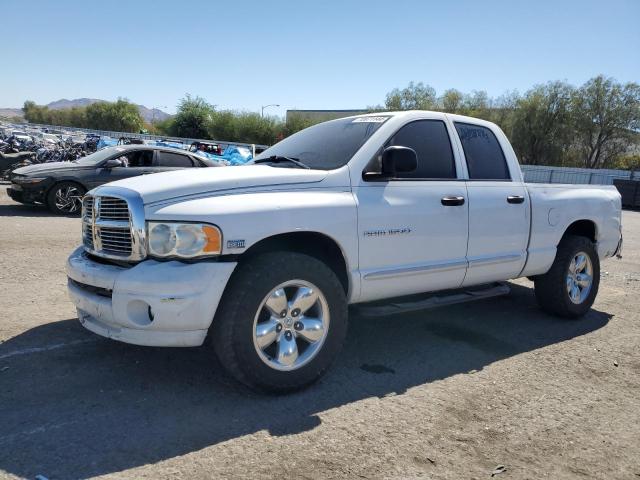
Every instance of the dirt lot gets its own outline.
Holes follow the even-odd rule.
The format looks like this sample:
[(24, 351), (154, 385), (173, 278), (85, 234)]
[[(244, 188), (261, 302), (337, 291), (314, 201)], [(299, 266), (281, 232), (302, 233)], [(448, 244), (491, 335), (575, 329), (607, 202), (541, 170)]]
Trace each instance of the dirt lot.
[(530, 281), (513, 282), (510, 296), (414, 314), (374, 320), (352, 318), (346, 348), (327, 378), (305, 392), (280, 398), (251, 394), (222, 375), (207, 349), (161, 349), (136, 347), (105, 340), (83, 330), (65, 293), (64, 259), (80, 239), (79, 219), (52, 217), (45, 211), (16, 205), (1, 192), (0, 201), (0, 477), (83, 478), (97, 476), (124, 478), (383, 478), (488, 479), (499, 464), (507, 468), (498, 479), (576, 478), (639, 479), (640, 471), (640, 212), (624, 212), (625, 259), (604, 261), (600, 293), (592, 312), (580, 321), (561, 321), (537, 310)]

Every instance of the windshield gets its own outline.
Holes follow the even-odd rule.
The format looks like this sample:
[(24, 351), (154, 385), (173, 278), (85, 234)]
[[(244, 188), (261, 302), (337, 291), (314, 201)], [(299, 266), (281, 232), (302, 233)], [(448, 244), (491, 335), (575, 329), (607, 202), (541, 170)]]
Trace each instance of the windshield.
[[(271, 157), (289, 157), (297, 160), (312, 169), (325, 170), (331, 170), (344, 166), (360, 148), (365, 142), (389, 117), (385, 116), (378, 116), (374, 117), (361, 117), (341, 119), (318, 124), (301, 131), (285, 139), (258, 155), (254, 160), (267, 159)], [(284, 162), (277, 166), (298, 168), (294, 163)]]
[(82, 165), (94, 165), (105, 160), (110, 157), (114, 154), (118, 152), (123, 152), (125, 149), (117, 147), (109, 147), (97, 151), (85, 157), (79, 159), (74, 162)]

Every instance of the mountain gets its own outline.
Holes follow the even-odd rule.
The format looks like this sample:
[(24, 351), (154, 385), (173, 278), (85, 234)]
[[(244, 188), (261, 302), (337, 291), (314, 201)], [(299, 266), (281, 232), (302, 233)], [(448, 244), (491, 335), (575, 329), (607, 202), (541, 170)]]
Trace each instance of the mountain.
[[(71, 100), (63, 99), (51, 102), (45, 106), (52, 110), (57, 110), (68, 109), (76, 107), (85, 107), (94, 103), (104, 101), (104, 100), (88, 98), (80, 98)], [(143, 119), (147, 122), (158, 122), (171, 117), (171, 115), (159, 109), (155, 108), (151, 109), (143, 105), (136, 105)], [(22, 117), (23, 113), (21, 109), (17, 108), (0, 108), (0, 117)]]
[(12, 118), (13, 117), (22, 117), (23, 113), (21, 109), (17, 108), (0, 108), (0, 117)]
[(156, 108), (150, 109), (142, 105), (137, 105), (140, 113), (144, 120), (149, 123), (155, 122), (159, 122), (171, 117), (171, 115), (161, 110)]
[(74, 99), (75, 100), (62, 99), (55, 101), (51, 102), (45, 106), (52, 110), (59, 110), (70, 109), (76, 107), (85, 107), (91, 104), (96, 103), (103, 100), (97, 99), (84, 98)]

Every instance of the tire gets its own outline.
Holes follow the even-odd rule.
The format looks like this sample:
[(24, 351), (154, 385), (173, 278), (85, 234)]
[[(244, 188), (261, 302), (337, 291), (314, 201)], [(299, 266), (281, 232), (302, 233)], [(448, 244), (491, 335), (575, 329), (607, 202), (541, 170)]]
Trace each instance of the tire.
[[(210, 337), (219, 362), (231, 376), (254, 390), (275, 393), (284, 393), (304, 388), (317, 380), (324, 374), (341, 350), (347, 331), (347, 304), (345, 292), (335, 273), (321, 261), (308, 255), (288, 252), (272, 252), (253, 257), (237, 267), (228, 284), (210, 330)], [(292, 352), (291, 342), (296, 344), (297, 358), (283, 354)], [(283, 353), (281, 364), (278, 351)], [(277, 312), (283, 305), (285, 312)], [(296, 306), (305, 307), (297, 312)], [(306, 340), (305, 337), (312, 337), (314, 341)], [(284, 301), (280, 289), (286, 295)], [(316, 295), (317, 301), (310, 305)]]
[[(567, 318), (577, 318), (586, 314), (592, 306), (598, 291), (600, 276), (600, 267), (598, 254), (593, 243), (587, 237), (569, 235), (563, 238), (558, 247), (555, 260), (547, 274), (535, 276), (535, 293), (538, 304), (546, 312)], [(570, 270), (577, 264), (573, 261), (578, 260), (578, 268), (583, 263), (577, 258), (581, 255), (586, 255), (585, 267), (576, 273)], [(589, 274), (590, 270), (591, 282), (587, 290), (585, 273)], [(574, 286), (578, 289), (579, 295), (575, 295)], [(574, 294), (572, 299), (570, 291)]]
[(53, 185), (47, 194), (46, 201), (48, 208), (54, 213), (58, 215), (72, 215), (79, 216), (81, 212), (82, 197), (86, 193), (86, 189), (80, 185), (74, 182), (68, 182), (64, 181)]

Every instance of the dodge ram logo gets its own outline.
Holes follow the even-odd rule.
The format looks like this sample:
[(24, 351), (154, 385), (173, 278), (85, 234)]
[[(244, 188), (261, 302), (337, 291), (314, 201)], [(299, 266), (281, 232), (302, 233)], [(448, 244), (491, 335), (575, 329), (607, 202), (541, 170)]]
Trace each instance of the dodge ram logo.
[(399, 228), (393, 228), (372, 230), (368, 230), (363, 232), (365, 237), (379, 237), (397, 235), (401, 235), (410, 234), (412, 230), (408, 227), (403, 227)]

